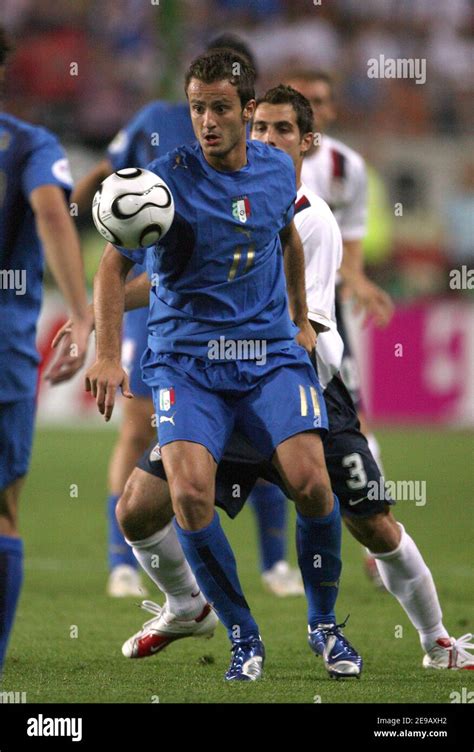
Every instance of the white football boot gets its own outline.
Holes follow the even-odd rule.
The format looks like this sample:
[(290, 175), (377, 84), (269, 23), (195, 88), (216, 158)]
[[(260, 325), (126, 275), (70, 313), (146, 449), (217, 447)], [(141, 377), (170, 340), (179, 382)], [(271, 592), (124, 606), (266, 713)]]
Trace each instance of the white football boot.
[(458, 638), (441, 638), (436, 641), (436, 645), (431, 648), (425, 655), (423, 659), (423, 667), (435, 669), (450, 669), (457, 670), (461, 669), (470, 670), (474, 670), (474, 655), (469, 651), (474, 649), (473, 635), (470, 632)]
[(282, 560), (275, 563), (273, 567), (262, 574), (262, 581), (265, 588), (278, 597), (297, 596), (304, 595), (304, 588), (302, 578), (299, 570), (295, 568), (291, 568), (287, 561)]
[(219, 619), (207, 602), (202, 611), (197, 617), (190, 619), (179, 618), (170, 612), (166, 604), (162, 607), (152, 601), (144, 600), (140, 607), (154, 614), (153, 618), (144, 623), (142, 629), (126, 641), (122, 647), (122, 654), (128, 658), (140, 658), (152, 656), (165, 648), (174, 641), (188, 637), (201, 637), (210, 639), (213, 635)]
[(108, 579), (106, 591), (109, 596), (117, 598), (126, 597), (142, 597), (147, 595), (147, 590), (143, 587), (138, 570), (131, 566), (123, 564), (113, 568)]

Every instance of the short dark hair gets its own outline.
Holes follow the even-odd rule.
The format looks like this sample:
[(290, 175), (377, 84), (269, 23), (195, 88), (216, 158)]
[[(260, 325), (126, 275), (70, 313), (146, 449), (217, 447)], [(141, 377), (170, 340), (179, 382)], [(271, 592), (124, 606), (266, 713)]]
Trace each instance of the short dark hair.
[(334, 80), (330, 73), (321, 69), (299, 68), (289, 70), (285, 76), (286, 80), (301, 80), (307, 82), (321, 81), (329, 86), (332, 97), (334, 94)]
[(290, 86), (282, 84), (268, 90), (264, 96), (258, 99), (257, 103), (257, 107), (264, 102), (273, 105), (286, 104), (290, 104), (295, 111), (297, 124), (302, 138), (307, 133), (314, 131), (314, 124), (312, 108), (307, 98)]
[(255, 83), (256, 71), (248, 60), (231, 49), (222, 49), (212, 50), (201, 55), (194, 60), (189, 67), (185, 79), (185, 89), (186, 95), (191, 79), (195, 78), (207, 84), (222, 80), (227, 80), (236, 88), (243, 108), (248, 101), (255, 98)]
[(0, 25), (0, 65), (4, 65), (6, 61), (8, 55), (12, 48), (8, 40), (4, 27)]
[(223, 33), (210, 41), (205, 49), (208, 51), (225, 48), (236, 52), (247, 59), (256, 72), (256, 79), (258, 76), (258, 71), (255, 58), (250, 48), (239, 36), (228, 33)]

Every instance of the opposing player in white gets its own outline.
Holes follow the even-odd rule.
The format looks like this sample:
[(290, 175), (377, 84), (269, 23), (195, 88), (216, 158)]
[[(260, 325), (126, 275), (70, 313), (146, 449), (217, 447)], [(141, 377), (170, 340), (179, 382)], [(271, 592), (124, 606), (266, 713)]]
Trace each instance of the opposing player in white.
[[(285, 87), (278, 87), (266, 94), (258, 104), (253, 121), (252, 136), (287, 151), (295, 162), (298, 189), (296, 209), (294, 221), (302, 241), (305, 257), (307, 302), (310, 319), (320, 327), (327, 327), (328, 331), (318, 336), (317, 345), (318, 374), (324, 390), (341, 367), (343, 344), (335, 323), (335, 287), (337, 271), (341, 264), (341, 236), (327, 203), (313, 193), (303, 181), (307, 159), (303, 154), (311, 143), (310, 134), (298, 133), (297, 99), (293, 105), (284, 102), (291, 101), (291, 94), (285, 97)], [(353, 536), (366, 547), (369, 555), (374, 561), (385, 588), (398, 600), (419, 633), (421, 643), (425, 653), (422, 665), (427, 668), (461, 668), (474, 669), (474, 658), (467, 650), (474, 648), (471, 633), (456, 640), (450, 637), (442, 622), (442, 612), (433, 578), (415, 543), (401, 524), (396, 521), (388, 505), (380, 505), (375, 514), (359, 516), (350, 513), (351, 507), (344, 503), (345, 499), (344, 489), (335, 486), (337, 479), (325, 446), (326, 460), (333, 488), (338, 495), (346, 524)], [(302, 152), (299, 157), (294, 148), (296, 134), (301, 140), (300, 145)], [(330, 428), (332, 430), (331, 407), (327, 403)], [(357, 495), (364, 496), (364, 488)]]

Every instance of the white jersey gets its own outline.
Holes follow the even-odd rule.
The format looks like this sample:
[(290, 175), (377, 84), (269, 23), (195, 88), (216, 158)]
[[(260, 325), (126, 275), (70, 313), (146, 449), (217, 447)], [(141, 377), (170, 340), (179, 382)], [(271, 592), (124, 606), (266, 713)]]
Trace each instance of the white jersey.
[(309, 318), (325, 327), (325, 331), (318, 335), (316, 352), (319, 379), (323, 390), (340, 368), (343, 351), (343, 342), (337, 330), (335, 314), (335, 292), (336, 274), (342, 260), (342, 243), (341, 234), (334, 216), (326, 202), (317, 196), (303, 183), (298, 191), (296, 200), (294, 222), (303, 245), (305, 260), (306, 292)]
[(318, 149), (310, 156), (303, 159), (302, 178), (304, 183), (311, 190), (326, 201), (333, 212), (339, 226), (344, 241), (360, 240), (365, 236), (367, 219), (367, 178), (365, 162), (359, 154), (341, 142), (324, 134)]

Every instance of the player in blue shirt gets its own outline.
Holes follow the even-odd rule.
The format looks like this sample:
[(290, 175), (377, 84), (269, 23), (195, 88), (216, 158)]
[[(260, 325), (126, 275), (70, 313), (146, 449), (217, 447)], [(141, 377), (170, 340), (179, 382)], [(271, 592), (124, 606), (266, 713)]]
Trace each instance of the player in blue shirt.
[[(152, 422), (153, 406), (151, 389), (143, 381), (141, 373), (141, 358), (147, 346), (147, 326), (148, 310), (138, 309), (126, 314), (124, 321), (122, 352), (122, 364), (130, 376), (130, 386), (135, 398), (131, 401), (124, 400), (120, 432), (109, 463), (109, 495), (107, 499), (109, 574), (106, 592), (113, 597), (140, 596), (144, 592), (137, 570), (137, 563), (129, 547), (126, 543), (116, 520), (115, 509), (126, 482), (138, 459), (149, 444), (155, 432)], [(109, 146), (106, 157), (78, 183), (71, 199), (78, 204), (79, 211), (89, 211), (93, 197), (100, 184), (111, 172), (128, 167), (143, 167), (180, 145), (194, 142), (195, 138), (187, 103), (171, 103), (159, 100), (146, 105), (116, 136)], [(223, 35), (209, 42), (208, 49), (231, 48), (244, 55), (253, 62), (250, 51), (241, 40), (233, 35)], [(130, 274), (138, 276), (143, 269), (137, 264)]]
[[(149, 251), (160, 284), (151, 291), (148, 349), (143, 359), (144, 378), (152, 388), (164, 462), (174, 510), (176, 534), (202, 591), (226, 627), (232, 644), (232, 660), (226, 679), (251, 681), (261, 676), (264, 657), (263, 643), (239, 582), (234, 556), (214, 508), (216, 466), (235, 426), (280, 470), (296, 501), (299, 558), (308, 604), (308, 624), (335, 623), (334, 610), (341, 568), (339, 504), (331, 489), (324, 460), (321, 437), (327, 429), (327, 417), (320, 387), (306, 351), (314, 349), (315, 333), (307, 319), (303, 249), (292, 221), (296, 188), (293, 161), (284, 153), (262, 144), (246, 141), (246, 128), (254, 110), (254, 71), (245, 59), (223, 49), (200, 57), (190, 67), (185, 81), (197, 146), (181, 148), (150, 165), (168, 184), (175, 198), (176, 216), (172, 227), (160, 245)], [(143, 264), (144, 252), (120, 252), (108, 244), (97, 273), (95, 293), (97, 360), (86, 376), (86, 388), (95, 395), (99, 410), (108, 421), (113, 409), (116, 389), (120, 386), (125, 397), (132, 398), (128, 376), (120, 365), (120, 328), (123, 311), (125, 278), (133, 261)], [(255, 353), (238, 356), (240, 345), (251, 342)]]
[[(18, 529), (18, 502), (29, 464), (33, 435), (39, 356), (35, 345), (37, 321), (42, 299), (43, 251), (49, 266), (74, 316), (69, 341), (75, 345), (67, 358), (61, 360), (60, 380), (71, 377), (83, 365), (90, 327), (79, 242), (67, 202), (72, 185), (68, 164), (62, 149), (56, 138), (46, 130), (0, 112), (0, 300), (3, 324), (0, 342), (0, 672), (2, 668), (22, 581), (23, 545)], [(0, 27), (0, 78), (3, 74), (8, 45)]]

